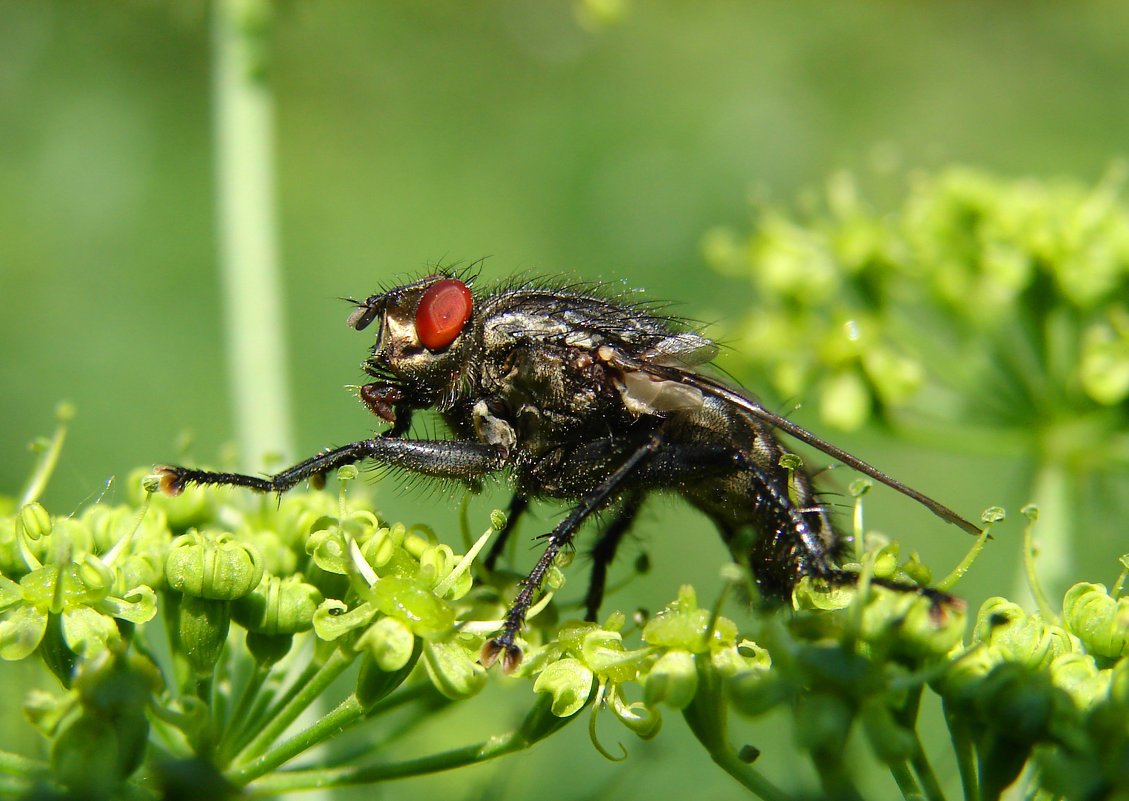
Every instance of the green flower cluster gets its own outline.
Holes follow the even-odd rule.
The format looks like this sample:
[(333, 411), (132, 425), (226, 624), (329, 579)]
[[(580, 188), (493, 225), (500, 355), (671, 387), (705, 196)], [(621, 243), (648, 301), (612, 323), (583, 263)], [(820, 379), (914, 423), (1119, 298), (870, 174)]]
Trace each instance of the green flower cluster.
[(965, 768), (966, 788), (978, 788), (984, 797), (994, 797), (1013, 783), (1032, 756), (1040, 786), (1048, 797), (1090, 798), (1109, 797), (1129, 786), (1129, 686), (1129, 597), (1120, 595), (1126, 577), (1124, 573), (1112, 593), (1103, 584), (1077, 583), (1066, 592), (1060, 613), (1039, 612), (1028, 614), (1015, 603), (999, 597), (989, 598), (979, 610), (969, 645), (936, 683), (955, 737), (975, 757)]
[[(720, 271), (749, 278), (757, 291), (757, 306), (738, 330), (727, 333), (734, 354), (759, 370), (781, 398), (816, 398), (825, 424), (855, 430), (872, 418), (884, 424), (904, 423), (918, 416), (982, 423), (1023, 433), (1044, 431), (1050, 421), (1088, 417), (1098, 429), (1077, 446), (1076, 456), (1093, 446), (1103, 450), (1088, 457), (1096, 464), (1112, 454), (1101, 433), (1125, 429), (1129, 395), (1129, 205), (1120, 197), (1125, 172), (1120, 166), (1094, 188), (1071, 181), (1006, 180), (974, 169), (953, 167), (934, 175), (917, 175), (901, 208), (880, 211), (865, 204), (849, 174), (833, 176), (825, 195), (796, 216), (774, 207), (762, 208), (754, 233), (744, 240), (724, 228), (710, 232), (703, 243), (707, 258)], [(1123, 465), (1129, 458), (1123, 449), (1116, 456)]]
[[(755, 747), (734, 748), (728, 736), (728, 711), (756, 718), (779, 708), (791, 711), (796, 749), (809, 756), (829, 796), (857, 797), (844, 747), (858, 731), (907, 797), (943, 797), (915, 728), (922, 696), (931, 686), (943, 701), (969, 798), (996, 798), (1026, 764), (1037, 768), (1033, 786), (1069, 798), (1089, 798), (1129, 787), (1124, 761), (1109, 755), (1129, 749), (1129, 599), (1100, 585), (1078, 584), (1068, 592), (1060, 615), (1029, 614), (1001, 598), (986, 603), (966, 644), (964, 607), (950, 595), (892, 590), (874, 581), (929, 584), (930, 572), (913, 556), (903, 559), (896, 543), (869, 535), (857, 555), (858, 586), (823, 586), (806, 580), (795, 590), (794, 609), (722, 616), (723, 597), (707, 609), (688, 585), (659, 613), (630, 621), (617, 611), (602, 624), (558, 619), (548, 596), (537, 605), (522, 645), (527, 655), (513, 676), (532, 681), (528, 714), (518, 727), (480, 743), (399, 763), (363, 760), (352, 766), (278, 770), (306, 750), (410, 704), (420, 725), (440, 706), (474, 697), (490, 678), (475, 658), (484, 640), (500, 627), (514, 578), (476, 566), (476, 556), (506, 520), (496, 512), (487, 531), (459, 555), (424, 527), (389, 524), (349, 487), (354, 474), (346, 470), (339, 494), (315, 491), (273, 499), (191, 487), (178, 497), (153, 496), (154, 480), (137, 471), (129, 504), (94, 503), (71, 517), (54, 517), (33, 499), (3, 499), (0, 538), (3, 659), (37, 656), (61, 680), (62, 694), (29, 696), (26, 716), (52, 744), (47, 762), (0, 754), (0, 764), (27, 785), (42, 780), (96, 799), (207, 787), (211, 797), (368, 783), (481, 762), (528, 748), (588, 710), (595, 749), (614, 760), (596, 738), (597, 713), (605, 711), (643, 740), (659, 734), (663, 710), (679, 714), (716, 763), (755, 794), (776, 801), (792, 797), (754, 768)], [(313, 723), (286, 738), (304, 711), (329, 697), (348, 668), (354, 668), (349, 693)], [(747, 581), (741, 570), (729, 567), (726, 587)], [(1067, 787), (1080, 770), (1086, 777), (1084, 792)], [(548, 585), (561, 589), (562, 572), (554, 567)]]

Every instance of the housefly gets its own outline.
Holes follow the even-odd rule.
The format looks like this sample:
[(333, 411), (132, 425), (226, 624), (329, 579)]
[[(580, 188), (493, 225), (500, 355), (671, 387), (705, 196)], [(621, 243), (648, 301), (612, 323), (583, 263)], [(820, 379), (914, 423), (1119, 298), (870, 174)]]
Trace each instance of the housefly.
[[(763, 407), (755, 397), (702, 372), (718, 348), (678, 319), (658, 313), (654, 307), (611, 296), (592, 287), (514, 281), (482, 292), (472, 291), (473, 276), (444, 271), (355, 302), (347, 323), (359, 332), (375, 325), (375, 343), (362, 368), (373, 381), (358, 388), (361, 402), (390, 427), (377, 436), (320, 453), (273, 476), (259, 477), (168, 466), (157, 467), (164, 492), (176, 495), (186, 484), (239, 486), (262, 492), (284, 492), (301, 482), (363, 460), (476, 487), (490, 474), (507, 472), (514, 491), (510, 520), (486, 563), (490, 568), (515, 520), (532, 499), (558, 499), (572, 504), (571, 511), (544, 537), (544, 551), (514, 597), (499, 633), (484, 645), (480, 659), (487, 667), (500, 657), (508, 673), (521, 661), (517, 637), (555, 557), (572, 543), (579, 527), (597, 510), (611, 510), (592, 550), (592, 574), (585, 604), (588, 617), (594, 620), (603, 596), (607, 567), (646, 498), (654, 492), (676, 492), (712, 519), (736, 560), (748, 565), (762, 595), (787, 600), (800, 578), (809, 577), (830, 584), (851, 584), (858, 576), (838, 566), (843, 542), (805, 472), (781, 465), (787, 453), (776, 432), (791, 435), (909, 496), (969, 532), (980, 533), (973, 523)], [(451, 439), (405, 438), (415, 410), (435, 409), (451, 432)], [(944, 599), (943, 593), (883, 579), (878, 582)]]

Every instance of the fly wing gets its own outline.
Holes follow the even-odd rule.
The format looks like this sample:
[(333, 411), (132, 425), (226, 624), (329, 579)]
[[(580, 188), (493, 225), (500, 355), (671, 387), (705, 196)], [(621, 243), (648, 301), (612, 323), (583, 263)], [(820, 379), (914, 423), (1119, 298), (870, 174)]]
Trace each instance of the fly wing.
[(902, 483), (875, 467), (762, 406), (758, 401), (739, 392), (714, 379), (690, 369), (633, 357), (610, 349), (603, 349), (600, 355), (607, 362), (623, 369), (626, 375), (640, 373), (662, 385), (674, 384), (689, 388), (703, 395), (710, 395), (738, 407), (772, 428), (783, 432), (827, 454), (846, 465), (865, 474), (920, 503), (945, 520), (978, 537), (982, 532), (979, 527), (935, 500)]
[(656, 364), (674, 367), (691, 368), (710, 362), (717, 356), (719, 349), (715, 343), (697, 334), (685, 332), (667, 336), (642, 353), (642, 360)]
[[(663, 416), (678, 411), (699, 409), (703, 403), (702, 388), (646, 370), (623, 370), (616, 383), (626, 405), (633, 413), (641, 415), (648, 414)], [(717, 355), (718, 347), (709, 340), (693, 333), (677, 333), (663, 338), (641, 353), (640, 362), (681, 371), (709, 362)]]

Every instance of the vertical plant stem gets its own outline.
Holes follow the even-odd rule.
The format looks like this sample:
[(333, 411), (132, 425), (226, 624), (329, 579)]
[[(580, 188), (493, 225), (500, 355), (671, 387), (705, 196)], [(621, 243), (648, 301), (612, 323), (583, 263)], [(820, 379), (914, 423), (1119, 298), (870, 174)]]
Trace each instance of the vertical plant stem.
[(950, 707), (947, 702), (943, 702), (943, 708), (959, 770), (964, 798), (969, 801), (979, 798), (979, 788), (976, 753), (971, 734), (959, 711)]
[(246, 469), (257, 469), (265, 453), (286, 457), (291, 453), (290, 408), (276, 231), (273, 168), (273, 105), (267, 60), (272, 12), (270, 0), (215, 0), (212, 9), (213, 59), (213, 103), (220, 276), (224, 298), (230, 384), (234, 392), (235, 420), (241, 458)]

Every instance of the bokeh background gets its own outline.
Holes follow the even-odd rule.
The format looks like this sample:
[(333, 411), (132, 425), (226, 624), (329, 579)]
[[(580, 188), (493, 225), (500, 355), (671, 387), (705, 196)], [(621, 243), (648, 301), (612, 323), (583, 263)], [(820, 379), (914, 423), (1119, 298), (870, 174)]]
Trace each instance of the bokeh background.
[[(485, 279), (523, 271), (609, 281), (677, 302), (676, 311), (711, 324), (744, 315), (757, 302), (746, 283), (709, 272), (699, 251), (704, 232), (720, 224), (747, 231), (751, 196), (790, 199), (845, 167), (877, 196), (895, 203), (904, 173), (961, 161), (1009, 175), (1070, 176), (1094, 182), (1129, 144), (1129, 13), (1114, 3), (686, 2), (659, 0), (631, 5), (616, 24), (599, 24), (592, 8), (554, 1), (404, 3), (294, 0), (277, 5), (270, 70), (277, 103), (278, 200), (295, 457), (367, 436), (374, 424), (347, 391), (370, 342), (345, 327), (344, 295), (362, 295), (433, 264), (483, 259)], [(71, 399), (79, 411), (44, 502), (58, 514), (109, 491), (135, 467), (180, 457), (186, 433), (189, 459), (215, 462), (235, 437), (217, 263), (207, 7), (200, 2), (8, 2), (0, 5), (0, 492), (16, 493), (33, 462), (25, 444), (52, 429), (56, 402)], [(624, 742), (630, 759), (614, 766), (595, 754), (579, 724), (527, 755), (457, 773), (364, 790), (365, 799), (443, 792), (449, 797), (732, 796), (737, 787), (715, 769), (673, 714), (658, 741), (642, 744), (609, 726), (605, 739)], [(995, 503), (1014, 511), (1027, 501), (1022, 463), (936, 453), (864, 432), (835, 440), (969, 515)], [(708, 599), (726, 556), (707, 522), (671, 502), (652, 506), (630, 551), (648, 550), (656, 570), (610, 601), (625, 609), (663, 604), (688, 580)], [(960, 534), (891, 492), (869, 495), (868, 519), (945, 567), (968, 545)], [(416, 744), (430, 752), (510, 726), (514, 691), (494, 688)], [(448, 524), (454, 518), (445, 494), (420, 497), (385, 483), (374, 488), (389, 518)], [(1021, 525), (1003, 528), (968, 580), (974, 604), (988, 591), (982, 578), (1014, 573)], [(745, 735), (764, 750), (764, 770), (784, 785), (813, 786), (772, 727), (756, 726)], [(1098, 531), (1089, 579), (1113, 579), (1118, 533)], [(477, 515), (506, 502), (498, 486), (472, 506)]]

